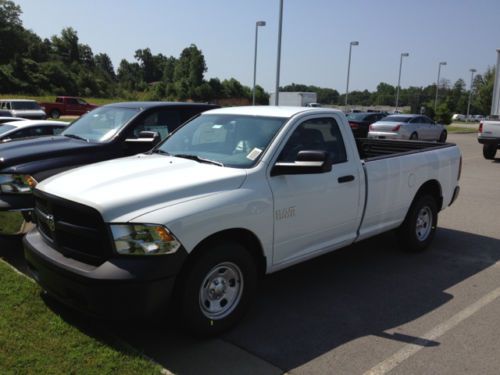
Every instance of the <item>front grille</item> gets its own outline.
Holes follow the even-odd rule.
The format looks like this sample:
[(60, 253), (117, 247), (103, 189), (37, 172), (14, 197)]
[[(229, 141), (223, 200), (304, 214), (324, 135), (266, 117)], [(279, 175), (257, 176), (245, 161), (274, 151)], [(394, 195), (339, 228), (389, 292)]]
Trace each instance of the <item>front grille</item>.
[(46, 241), (56, 250), (66, 256), (87, 263), (96, 265), (101, 264), (109, 257), (112, 252), (107, 229), (102, 217), (98, 211), (90, 207), (56, 197), (39, 191), (35, 191), (35, 213), (39, 230)]

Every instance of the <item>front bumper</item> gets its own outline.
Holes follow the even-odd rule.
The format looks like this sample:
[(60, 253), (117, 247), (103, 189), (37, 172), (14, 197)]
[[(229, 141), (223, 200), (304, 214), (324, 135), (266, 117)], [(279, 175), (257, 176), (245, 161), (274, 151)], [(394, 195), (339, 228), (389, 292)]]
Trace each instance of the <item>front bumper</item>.
[(34, 226), (32, 218), (34, 202), (31, 193), (27, 196), (13, 195), (4, 195), (0, 195), (0, 235), (17, 235), (26, 233), (31, 230)]
[(173, 288), (176, 277), (188, 255), (182, 247), (175, 254), (160, 256), (117, 257), (109, 260), (98, 266), (90, 265), (65, 256), (55, 250), (45, 242), (38, 230), (34, 230), (26, 235), (23, 241), (25, 257), (31, 273), (37, 282), (51, 295), (64, 304), (89, 315), (120, 320), (125, 319), (151, 317), (166, 307)]

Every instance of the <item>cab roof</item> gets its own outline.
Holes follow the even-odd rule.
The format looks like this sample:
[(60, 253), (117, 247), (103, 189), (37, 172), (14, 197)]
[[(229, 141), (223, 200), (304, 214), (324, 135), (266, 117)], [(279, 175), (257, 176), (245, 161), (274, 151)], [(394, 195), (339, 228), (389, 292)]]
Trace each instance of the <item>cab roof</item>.
[(211, 110), (203, 113), (205, 114), (220, 114), (243, 115), (253, 116), (272, 117), (289, 118), (300, 113), (308, 113), (312, 114), (319, 113), (343, 113), (339, 110), (321, 107), (307, 107), (275, 106), (245, 106), (241, 107), (228, 107)]

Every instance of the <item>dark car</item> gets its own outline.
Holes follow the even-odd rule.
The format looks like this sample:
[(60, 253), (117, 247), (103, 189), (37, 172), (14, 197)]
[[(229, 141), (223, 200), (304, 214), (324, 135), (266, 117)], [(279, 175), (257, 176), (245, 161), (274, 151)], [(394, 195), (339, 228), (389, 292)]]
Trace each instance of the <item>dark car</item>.
[(84, 115), (74, 122), (58, 136), (35, 138), (0, 144), (0, 234), (15, 234), (27, 228), (26, 223), (30, 221), (34, 203), (33, 202), (32, 190), (37, 183), (51, 176), (69, 169), (92, 163), (126, 156), (148, 151), (184, 122), (200, 113), (209, 109), (218, 108), (214, 105), (189, 103), (143, 102), (129, 102), (112, 104), (100, 107)]
[(373, 123), (378, 121), (387, 116), (387, 113), (383, 112), (354, 112), (346, 114), (346, 116), (350, 126), (353, 133), (356, 138), (366, 138), (368, 134), (369, 130), (369, 126)]

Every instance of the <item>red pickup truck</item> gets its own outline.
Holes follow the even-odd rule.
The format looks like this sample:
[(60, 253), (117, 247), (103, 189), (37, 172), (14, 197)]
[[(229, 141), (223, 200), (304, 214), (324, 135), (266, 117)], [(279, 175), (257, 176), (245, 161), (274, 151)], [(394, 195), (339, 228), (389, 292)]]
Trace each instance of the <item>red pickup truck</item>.
[(68, 116), (79, 116), (99, 106), (91, 104), (82, 99), (77, 97), (63, 96), (58, 96), (54, 103), (41, 103), (41, 105), (44, 109), (47, 115), (53, 118), (58, 118), (63, 115)]

